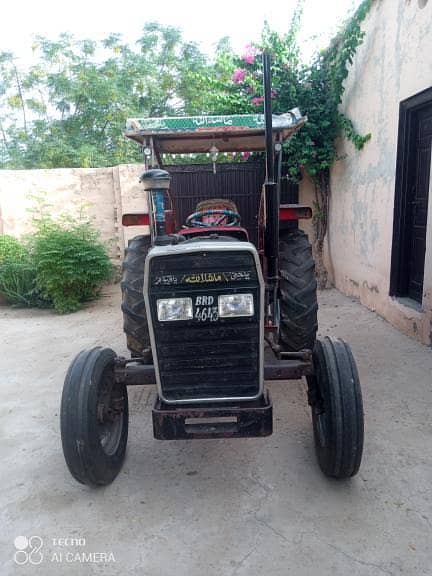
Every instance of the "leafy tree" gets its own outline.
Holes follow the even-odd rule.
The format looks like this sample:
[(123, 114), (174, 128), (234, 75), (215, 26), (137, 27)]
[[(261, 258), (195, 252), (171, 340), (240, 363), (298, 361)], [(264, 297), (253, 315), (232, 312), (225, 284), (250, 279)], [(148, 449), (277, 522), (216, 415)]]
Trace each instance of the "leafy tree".
[(38, 36), (34, 46), (38, 61), (26, 73), (19, 73), (12, 55), (7, 53), (0, 56), (0, 141), (2, 145), (2, 166), (14, 168), (46, 167), (103, 166), (139, 160), (140, 154), (138, 147), (124, 139), (124, 129), (127, 116), (156, 116), (184, 113), (192, 109), (190, 102), (199, 89), (194, 83), (194, 75), (189, 73), (206, 67), (206, 60), (195, 44), (184, 42), (179, 31), (172, 27), (164, 27), (156, 23), (149, 23), (144, 26), (143, 33), (134, 47), (124, 43), (119, 35), (112, 34), (99, 44), (89, 40), (78, 41), (64, 33), (55, 42)]

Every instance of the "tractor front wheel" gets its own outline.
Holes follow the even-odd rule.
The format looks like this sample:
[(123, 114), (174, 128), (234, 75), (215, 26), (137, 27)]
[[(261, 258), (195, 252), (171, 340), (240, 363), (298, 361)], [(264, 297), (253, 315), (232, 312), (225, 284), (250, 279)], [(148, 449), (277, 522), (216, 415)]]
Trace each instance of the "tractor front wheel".
[(318, 340), (313, 353), (314, 375), (308, 378), (308, 394), (312, 412), (313, 428), (316, 452), (319, 465), (325, 475), (336, 478), (347, 478), (353, 476), (358, 472), (362, 457), (364, 429), (362, 397), (359, 379), (356, 364), (349, 346), (340, 339), (326, 337), (322, 340)]
[(82, 352), (73, 360), (66, 376), (63, 389), (60, 420), (63, 451), (67, 465), (73, 477), (81, 483), (89, 485), (106, 485), (112, 482), (121, 469), (125, 456), (128, 433), (128, 401), (126, 385), (114, 382), (114, 365), (115, 353), (109, 348), (96, 347)]
[(315, 266), (310, 243), (306, 234), (300, 230), (292, 230), (288, 231), (281, 231), (279, 245), (279, 291), (280, 321), (279, 344), (282, 351), (295, 352), (305, 349), (313, 349), (315, 343), (317, 327), (317, 285), (315, 277)]

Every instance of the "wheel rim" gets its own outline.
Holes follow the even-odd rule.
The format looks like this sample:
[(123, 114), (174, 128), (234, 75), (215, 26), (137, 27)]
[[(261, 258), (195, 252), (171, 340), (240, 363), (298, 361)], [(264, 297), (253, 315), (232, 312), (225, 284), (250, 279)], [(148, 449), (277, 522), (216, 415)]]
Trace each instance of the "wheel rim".
[(102, 379), (101, 386), (99, 391), (97, 412), (98, 418), (98, 431), (100, 444), (103, 450), (108, 456), (112, 456), (117, 450), (121, 440), (125, 414), (125, 397), (121, 386), (115, 383), (113, 374), (106, 370)]

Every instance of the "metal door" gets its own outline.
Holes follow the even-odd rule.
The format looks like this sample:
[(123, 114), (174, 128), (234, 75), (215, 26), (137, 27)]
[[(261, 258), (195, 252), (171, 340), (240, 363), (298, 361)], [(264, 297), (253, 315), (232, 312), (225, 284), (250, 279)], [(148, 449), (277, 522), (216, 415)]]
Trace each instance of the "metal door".
[(415, 115), (413, 129), (411, 173), (409, 177), (407, 211), (407, 224), (409, 228), (407, 235), (409, 264), (408, 269), (408, 296), (421, 303), (422, 299), (426, 243), (426, 234), (428, 203), (428, 197), (430, 181), (432, 135), (432, 104), (426, 108), (419, 110)]

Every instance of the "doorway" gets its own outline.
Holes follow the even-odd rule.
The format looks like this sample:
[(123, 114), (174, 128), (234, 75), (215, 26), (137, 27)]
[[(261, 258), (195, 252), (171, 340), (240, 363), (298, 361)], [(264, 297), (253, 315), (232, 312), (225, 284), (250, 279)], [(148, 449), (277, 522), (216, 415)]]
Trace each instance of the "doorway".
[(390, 295), (405, 297), (422, 304), (426, 245), (426, 235), (431, 167), (432, 137), (432, 87), (401, 103), (400, 110), (395, 199)]

